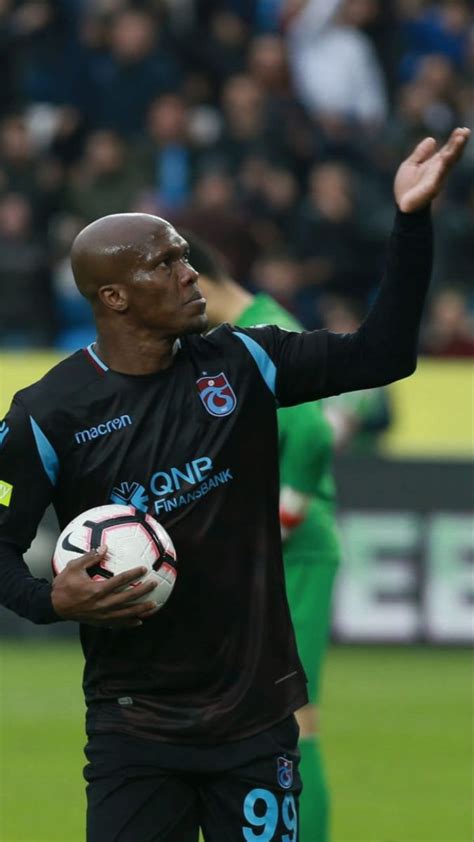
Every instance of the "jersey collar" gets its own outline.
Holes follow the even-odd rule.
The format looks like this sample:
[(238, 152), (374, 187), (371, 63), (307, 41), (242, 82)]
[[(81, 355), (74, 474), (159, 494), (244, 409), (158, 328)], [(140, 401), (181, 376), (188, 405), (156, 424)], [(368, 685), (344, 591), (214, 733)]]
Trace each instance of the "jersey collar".
[(85, 348), (83, 350), (88, 360), (98, 372), (102, 375), (106, 373), (109, 369), (107, 365), (101, 360), (95, 351), (94, 348), (95, 343), (92, 343)]

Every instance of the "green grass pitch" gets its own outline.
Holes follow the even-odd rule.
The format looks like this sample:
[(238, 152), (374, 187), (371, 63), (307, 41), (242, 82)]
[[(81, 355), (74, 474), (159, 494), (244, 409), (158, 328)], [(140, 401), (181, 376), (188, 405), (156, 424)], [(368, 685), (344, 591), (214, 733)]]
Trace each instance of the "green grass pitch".
[[(323, 742), (332, 789), (333, 815), (332, 842), (471, 842), (473, 835), (471, 804), (472, 756), (471, 657), (468, 651), (388, 648), (378, 649), (333, 647), (326, 664), (323, 713)], [(82, 658), (77, 644), (40, 642), (34, 645), (24, 640), (12, 643), (2, 639), (0, 647), (0, 842), (84, 842), (84, 800), (82, 780), (83, 708), (80, 681)]]

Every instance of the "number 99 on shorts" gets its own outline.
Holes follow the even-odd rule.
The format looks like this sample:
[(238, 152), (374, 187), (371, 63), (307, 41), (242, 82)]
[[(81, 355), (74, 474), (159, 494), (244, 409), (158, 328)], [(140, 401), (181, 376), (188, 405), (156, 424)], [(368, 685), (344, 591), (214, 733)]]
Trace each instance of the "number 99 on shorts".
[(247, 842), (298, 842), (298, 815), (294, 796), (290, 793), (284, 796), (280, 808), (277, 797), (271, 791), (261, 788), (251, 789), (245, 798), (243, 806), (243, 813), (247, 824), (242, 826), (243, 839)]

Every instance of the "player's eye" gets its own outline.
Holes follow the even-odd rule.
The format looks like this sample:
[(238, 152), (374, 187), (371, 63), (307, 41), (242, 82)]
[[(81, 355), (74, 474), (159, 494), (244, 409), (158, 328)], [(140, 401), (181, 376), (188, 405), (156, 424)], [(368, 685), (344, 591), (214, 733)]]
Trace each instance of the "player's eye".
[(172, 258), (171, 257), (163, 260), (159, 262), (158, 267), (160, 269), (164, 269), (169, 270), (171, 267), (172, 262)]

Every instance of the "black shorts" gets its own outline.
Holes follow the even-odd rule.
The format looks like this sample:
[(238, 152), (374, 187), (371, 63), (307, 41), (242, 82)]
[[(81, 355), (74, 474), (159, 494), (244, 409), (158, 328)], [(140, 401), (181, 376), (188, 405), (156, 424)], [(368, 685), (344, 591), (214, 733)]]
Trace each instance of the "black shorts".
[(87, 784), (87, 842), (198, 842), (200, 827), (207, 842), (298, 842), (298, 803), (301, 787), (299, 772), (298, 727), (292, 716), (255, 737), (218, 746), (175, 746), (119, 734), (95, 734), (90, 737), (85, 752), (89, 762), (84, 771)]

